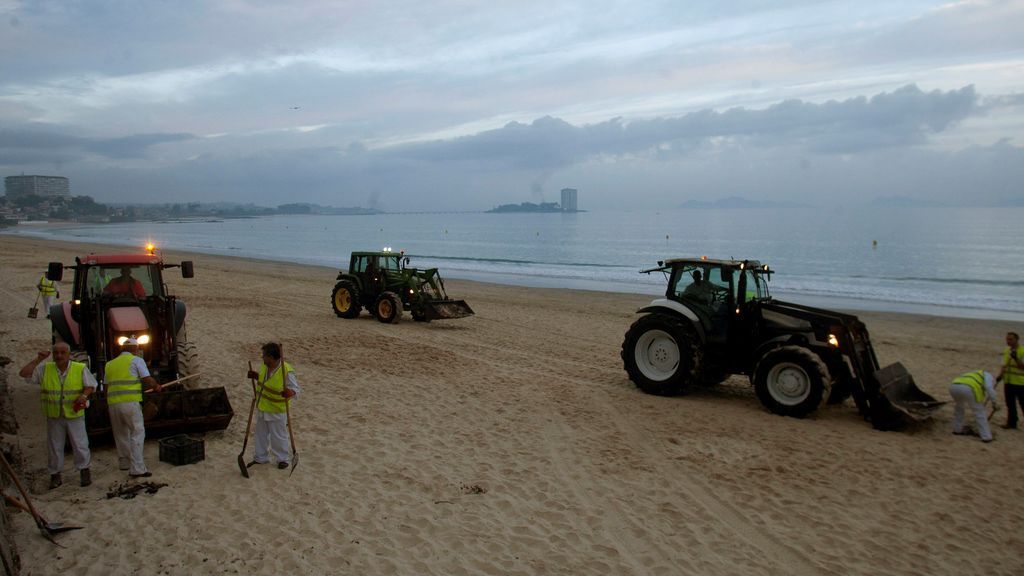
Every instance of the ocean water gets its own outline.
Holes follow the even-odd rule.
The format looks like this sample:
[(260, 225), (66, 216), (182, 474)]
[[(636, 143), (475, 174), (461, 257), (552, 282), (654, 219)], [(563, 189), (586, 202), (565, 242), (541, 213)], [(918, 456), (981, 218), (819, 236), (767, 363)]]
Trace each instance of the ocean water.
[(598, 211), (569, 214), (498, 214), (472, 213), (388, 214), (365, 216), (278, 216), (244, 219), (135, 223), (46, 227), (18, 226), (12, 233), (121, 245), (140, 245), (149, 239), (166, 248), (345, 268), (352, 250), (376, 250), (386, 246), (406, 251), (415, 267), (440, 267), (443, 276), (519, 285), (657, 294), (665, 289), (662, 274), (640, 275), (638, 270), (655, 266), (659, 259), (705, 255), (711, 258), (750, 258), (769, 264), (776, 271), (769, 286), (775, 297), (813, 305), (856, 310), (885, 310), (1024, 321), (1024, 208), (802, 209)]

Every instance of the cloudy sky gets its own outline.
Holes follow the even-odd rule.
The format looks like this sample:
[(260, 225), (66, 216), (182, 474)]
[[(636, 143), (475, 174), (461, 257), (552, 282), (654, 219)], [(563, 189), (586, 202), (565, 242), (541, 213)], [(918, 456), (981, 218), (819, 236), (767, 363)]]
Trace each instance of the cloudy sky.
[(582, 209), (658, 208), (731, 196), (826, 205), (852, 205), (878, 197), (901, 196), (950, 204), (1024, 205), (1024, 0), (810, 2), (798, 0), (619, 2), (545, 0), (288, 2), (268, 0), (189, 1), (0, 1), (0, 175), (43, 174), (68, 176), (75, 194), (89, 194), (101, 201), (241, 201), (269, 205), (297, 201), (389, 209), (486, 209), (503, 202), (557, 200), (560, 187), (578, 187)]

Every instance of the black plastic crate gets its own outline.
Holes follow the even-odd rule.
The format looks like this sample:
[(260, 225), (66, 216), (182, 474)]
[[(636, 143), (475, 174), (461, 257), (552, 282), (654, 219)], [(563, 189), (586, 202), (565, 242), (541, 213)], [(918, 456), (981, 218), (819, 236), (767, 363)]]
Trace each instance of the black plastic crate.
[(202, 437), (181, 434), (159, 440), (159, 460), (170, 463), (176, 466), (194, 463), (205, 459), (205, 445)]

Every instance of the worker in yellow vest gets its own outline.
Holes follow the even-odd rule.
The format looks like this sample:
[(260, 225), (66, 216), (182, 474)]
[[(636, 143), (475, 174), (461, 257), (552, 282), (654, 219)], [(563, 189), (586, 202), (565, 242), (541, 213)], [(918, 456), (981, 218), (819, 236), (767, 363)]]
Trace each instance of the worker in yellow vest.
[(1017, 409), (1018, 405), (1024, 412), (1024, 346), (1020, 346), (1019, 335), (1015, 332), (1008, 332), (1005, 339), (1007, 346), (1003, 353), (1000, 371), (997, 377), (997, 382), (1001, 380), (1005, 383), (1004, 396), (1007, 407), (1007, 420), (1002, 427), (1008, 429), (1017, 429), (1018, 417)]
[(45, 271), (37, 284), (37, 289), (42, 299), (44, 308), (46, 312), (46, 317), (50, 318), (50, 309), (53, 304), (55, 298), (59, 298), (59, 290), (55, 281), (47, 279)]
[(986, 371), (978, 370), (963, 374), (955, 379), (950, 386), (949, 391), (955, 402), (953, 429), (953, 435), (967, 435), (973, 433), (964, 427), (964, 413), (967, 406), (971, 407), (973, 411), (977, 428), (976, 432), (983, 442), (989, 443), (993, 440), (985, 407), (985, 402), (991, 402), (995, 411), (999, 408), (995, 393), (993, 375)]
[(84, 487), (91, 484), (91, 456), (85, 424), (84, 411), (88, 404), (88, 399), (97, 387), (96, 380), (84, 363), (70, 361), (70, 347), (66, 342), (58, 341), (52, 347), (53, 360), (44, 362), (50, 355), (50, 351), (42, 351), (19, 371), (19, 375), (31, 384), (39, 386), (41, 391), (41, 403), (46, 421), (48, 453), (47, 465), (50, 476), (49, 488), (54, 489), (62, 485), (61, 474), (64, 462), (65, 438), (70, 438), (74, 459), (74, 465), (80, 474), (80, 485)]
[(148, 470), (143, 459), (143, 448), (145, 437), (144, 417), (141, 408), (143, 389), (161, 391), (161, 385), (152, 377), (144, 360), (138, 356), (138, 341), (134, 338), (127, 338), (121, 345), (121, 352), (117, 357), (107, 362), (104, 369), (104, 383), (106, 391), (111, 426), (118, 454), (119, 470), (127, 470), (131, 478), (148, 477), (152, 475)]
[(281, 359), (281, 349), (279, 344), (271, 342), (262, 346), (263, 364), (258, 371), (248, 371), (248, 377), (257, 380), (258, 411), (254, 436), (254, 459), (248, 463), (248, 467), (269, 462), (269, 455), (273, 455), (279, 469), (288, 468), (291, 456), (289, 435), (287, 427), (288, 407), (300, 390), (292, 365)]

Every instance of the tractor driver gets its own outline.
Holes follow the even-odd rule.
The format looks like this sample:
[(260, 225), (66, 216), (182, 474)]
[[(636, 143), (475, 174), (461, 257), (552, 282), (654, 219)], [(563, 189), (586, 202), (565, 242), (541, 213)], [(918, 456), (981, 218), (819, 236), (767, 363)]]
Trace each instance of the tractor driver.
[(145, 290), (141, 282), (131, 276), (131, 267), (125, 266), (120, 269), (121, 276), (111, 280), (103, 290), (103, 294), (114, 295), (133, 296), (137, 298), (144, 298), (146, 295)]
[(702, 274), (700, 270), (694, 270), (691, 274), (693, 282), (686, 287), (683, 292), (683, 296), (705, 306), (710, 307), (715, 298), (716, 288), (702, 278)]

